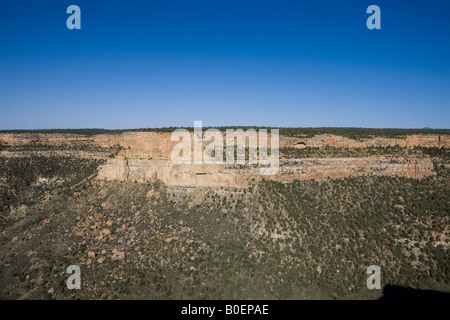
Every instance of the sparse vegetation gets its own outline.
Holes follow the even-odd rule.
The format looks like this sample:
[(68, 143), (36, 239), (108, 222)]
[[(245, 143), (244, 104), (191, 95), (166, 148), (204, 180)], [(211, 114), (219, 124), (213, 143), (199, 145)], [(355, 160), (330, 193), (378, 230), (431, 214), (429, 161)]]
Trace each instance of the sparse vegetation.
[[(407, 135), (418, 134), (435, 134), (450, 135), (450, 129), (400, 129), (384, 128), (380, 129), (370, 128), (331, 127), (303, 128), (274, 128), (275, 129), (279, 129), (281, 135), (297, 137), (309, 138), (321, 134), (332, 134), (358, 140), (365, 139), (370, 139), (376, 136), (390, 138), (396, 138), (403, 137)], [(88, 136), (100, 134), (120, 134), (126, 132), (155, 132), (168, 133), (172, 132), (176, 129), (186, 129), (193, 132), (193, 127), (165, 127), (163, 128), (151, 128), (129, 129), (108, 130), (104, 129), (59, 129), (37, 130), (0, 130), (0, 133), (50, 133), (73, 134), (84, 135)], [(253, 129), (257, 130), (262, 129), (271, 129), (271, 127), (245, 126), (225, 126), (221, 127), (214, 127), (222, 131), (229, 129)], [(204, 131), (213, 127), (204, 127)]]
[[(44, 195), (34, 202), (13, 201), (11, 214), (3, 209), (4, 220), (0, 256), (0, 293), (3, 298), (18, 298), (26, 293), (34, 298), (47, 298), (47, 290), (54, 288), (53, 298), (149, 298), (162, 299), (193, 298), (197, 299), (212, 298), (242, 299), (253, 298), (374, 298), (373, 294), (364, 287), (367, 265), (376, 264), (382, 267), (384, 284), (397, 284), (423, 288), (448, 286), (450, 278), (449, 253), (449, 172), (445, 169), (439, 176), (420, 180), (401, 178), (367, 176), (337, 180), (313, 181), (296, 181), (286, 184), (264, 180), (246, 189), (208, 188), (195, 191), (178, 188), (169, 188), (160, 183), (100, 182), (88, 179), (70, 192), (53, 192), (71, 187), (50, 187)], [(69, 160), (30, 159), (29, 163), (2, 163), (3, 173), (10, 177), (24, 177), (12, 181), (19, 195), (27, 188), (40, 188), (31, 184), (38, 176), (59, 177), (89, 176), (95, 165)], [(71, 264), (82, 265), (84, 286), (92, 290), (66, 291), (64, 268)], [(113, 249), (123, 250), (127, 257), (122, 261), (111, 261), (110, 256)], [(94, 251), (98, 257), (88, 262), (87, 251)], [(102, 238), (101, 231), (106, 228), (112, 233)], [(20, 207), (24, 215), (19, 219), (15, 218)], [(191, 205), (199, 196), (203, 200)], [(36, 263), (43, 267), (33, 268)]]
[[(95, 179), (98, 166), (104, 163), (108, 155), (115, 157), (123, 148), (118, 146), (109, 149), (102, 160), (55, 154), (39, 155), (40, 150), (51, 150), (49, 146), (31, 144), (19, 147), (0, 146), (23, 153), (0, 158), (0, 299), (92, 299), (309, 299), (313, 298), (342, 299), (352, 298), (371, 299), (379, 297), (381, 291), (369, 291), (365, 286), (367, 266), (374, 264), (381, 267), (383, 284), (450, 291), (450, 190), (449, 153), (447, 148), (431, 148), (371, 147), (359, 149), (329, 148), (281, 149), (282, 155), (287, 158), (392, 156), (392, 162), (397, 157), (431, 157), (437, 174), (420, 179), (367, 175), (336, 180), (279, 182), (254, 179), (249, 185), (237, 188), (217, 187), (188, 188), (167, 186), (161, 182), (103, 181)], [(82, 269), (82, 290), (71, 291), (66, 288), (66, 268), (74, 263)], [(97, 152), (106, 150), (61, 146), (52, 150), (64, 151), (68, 149)], [(116, 252), (123, 254), (119, 259), (111, 259)]]
[(313, 147), (307, 147), (302, 149), (294, 148), (281, 148), (280, 151), (281, 156), (288, 158), (309, 158), (316, 157), (320, 158), (322, 157), (329, 158), (352, 157), (388, 156), (397, 157), (409, 157), (413, 156), (420, 157), (438, 157), (444, 160), (450, 160), (450, 152), (448, 148), (424, 147), (417, 146), (412, 148), (402, 147), (395, 145), (396, 146), (377, 147), (371, 146), (364, 148), (336, 148), (328, 146), (323, 148)]

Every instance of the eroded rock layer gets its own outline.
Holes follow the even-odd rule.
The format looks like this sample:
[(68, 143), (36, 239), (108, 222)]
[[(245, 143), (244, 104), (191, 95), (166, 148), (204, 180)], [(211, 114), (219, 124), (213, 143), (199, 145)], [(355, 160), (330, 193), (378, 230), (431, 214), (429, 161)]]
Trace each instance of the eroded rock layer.
[[(42, 150), (2, 151), (0, 156), (7, 157), (28, 156), (36, 153), (49, 156), (54, 153), (107, 159), (106, 164), (99, 167), (98, 178), (104, 180), (136, 181), (140, 182), (160, 180), (168, 185), (175, 186), (243, 186), (250, 180), (263, 178), (284, 181), (315, 179), (338, 178), (367, 174), (421, 178), (436, 174), (432, 159), (428, 157), (395, 157), (383, 156), (342, 158), (311, 158), (282, 160), (277, 174), (270, 176), (262, 176), (257, 166), (220, 165), (174, 164), (169, 157), (174, 147), (180, 141), (172, 141), (170, 133), (144, 132), (125, 132), (121, 134), (106, 134), (90, 135), (51, 133), (0, 133), (0, 144), (13, 147), (48, 146), (63, 148), (55, 151)], [(419, 147), (450, 148), (450, 140), (448, 135), (411, 135), (395, 138), (374, 137), (370, 139), (357, 140), (330, 134), (323, 134), (308, 138), (280, 136), (280, 148), (357, 148), (399, 146), (404, 148)], [(115, 154), (104, 153), (100, 150), (116, 150)], [(63, 151), (67, 147), (72, 151)], [(83, 148), (89, 148), (89, 153)]]

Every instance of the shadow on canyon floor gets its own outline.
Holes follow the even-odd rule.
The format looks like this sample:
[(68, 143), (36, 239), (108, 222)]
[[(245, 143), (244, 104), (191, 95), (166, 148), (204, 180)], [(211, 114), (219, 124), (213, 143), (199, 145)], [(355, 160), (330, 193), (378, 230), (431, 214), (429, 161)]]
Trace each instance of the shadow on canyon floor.
[(386, 285), (383, 290), (383, 296), (378, 300), (450, 300), (450, 293), (432, 290), (423, 290), (410, 288), (406, 287), (398, 286)]

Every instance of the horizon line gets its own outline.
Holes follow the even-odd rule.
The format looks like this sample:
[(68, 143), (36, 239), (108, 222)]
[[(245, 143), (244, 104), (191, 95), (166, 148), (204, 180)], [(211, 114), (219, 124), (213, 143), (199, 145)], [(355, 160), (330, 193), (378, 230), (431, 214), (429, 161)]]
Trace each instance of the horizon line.
[[(330, 126), (308, 127), (274, 126), (244, 125), (222, 125), (220, 126), (202, 126), (202, 128), (249, 128), (290, 129), (362, 129), (385, 130), (450, 130), (450, 128), (412, 127), (405, 128), (397, 127), (348, 127), (344, 126), (342, 127)], [(68, 130), (91, 130), (114, 131), (121, 131), (144, 130), (149, 130), (174, 129), (193, 129), (195, 126), (168, 126), (166, 127), (157, 127), (135, 128), (115, 128), (111, 129), (94, 127), (70, 128), (44, 128), (22, 129), (14, 128), (16, 129), (1, 129), (0, 127), (0, 132), (9, 131), (45, 131)]]

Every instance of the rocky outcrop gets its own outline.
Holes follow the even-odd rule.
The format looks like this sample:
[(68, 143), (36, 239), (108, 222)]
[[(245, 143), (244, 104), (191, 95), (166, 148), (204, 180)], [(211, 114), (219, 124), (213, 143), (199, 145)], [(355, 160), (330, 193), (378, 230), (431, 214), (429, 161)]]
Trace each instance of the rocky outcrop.
[[(95, 146), (103, 148), (109, 148), (117, 146), (121, 146), (129, 157), (144, 158), (169, 158), (172, 149), (179, 141), (171, 141), (171, 133), (145, 132), (125, 132), (121, 134), (102, 134), (90, 136), (86, 136), (77, 134), (67, 134), (53, 133), (49, 134), (39, 133), (4, 133), (0, 134), (0, 143), (12, 146), (17, 146), (31, 144), (51, 145), (56, 146), (81, 145), (86, 145)], [(441, 147), (450, 148), (450, 140), (448, 135), (437, 135), (433, 134), (425, 135), (407, 135), (403, 137), (393, 138), (376, 137), (369, 139), (357, 140), (330, 134), (323, 134), (308, 138), (303, 138), (280, 136), (280, 147), (295, 147), (299, 148), (312, 147), (318, 147), (320, 148), (328, 146), (334, 147), (361, 148), (373, 146), (385, 147), (390, 146), (412, 147), (416, 146), (431, 147)]]
[[(108, 159), (108, 163), (99, 169), (99, 179), (128, 181), (129, 180), (142, 182), (152, 180), (160, 180), (169, 185), (176, 186), (243, 186), (250, 180), (263, 178), (260, 174), (259, 169), (247, 167), (241, 168), (216, 165), (175, 165), (170, 160), (170, 153), (178, 141), (171, 141), (171, 134), (142, 132), (140, 133), (127, 133), (115, 136), (101, 135), (95, 137), (96, 143), (103, 147), (111, 147), (118, 144), (124, 148), (115, 159)], [(435, 174), (432, 161), (428, 158), (404, 158), (372, 157), (370, 158), (335, 158), (323, 159), (319, 158), (288, 160), (282, 162), (280, 172), (276, 175), (263, 177), (269, 179), (285, 181), (313, 179), (318, 180), (329, 178), (341, 178), (365, 174), (399, 176), (414, 178), (421, 178)], [(315, 147), (322, 148), (328, 146), (334, 147), (361, 148), (372, 146), (384, 147), (397, 145), (405, 147), (420, 146), (433, 147), (448, 146), (449, 141), (447, 136), (432, 135), (411, 135), (404, 138), (392, 139), (377, 137), (360, 141), (338, 136), (326, 134), (306, 139), (280, 136), (280, 147), (294, 147), (298, 148)]]
[(296, 180), (322, 180), (328, 178), (341, 178), (364, 175), (381, 175), (414, 178), (423, 178), (435, 174), (433, 163), (430, 158), (398, 158), (368, 157), (366, 158), (317, 158), (286, 160), (282, 162), (279, 173), (271, 176), (262, 176), (257, 167), (231, 168), (225, 168), (220, 165), (174, 165), (168, 160), (126, 159), (111, 159), (104, 165), (100, 167), (98, 178), (105, 180), (134, 181), (141, 182), (160, 180), (170, 186), (194, 187), (199, 186), (225, 186), (229, 187), (246, 185), (250, 180), (268, 179), (285, 182)]
[(98, 178), (106, 180), (135, 181), (140, 182), (160, 180), (168, 185), (193, 187), (194, 186), (236, 186), (243, 185), (245, 181), (245, 176), (231, 170), (224, 169), (222, 165), (198, 165), (174, 164), (169, 160), (130, 159), (109, 159), (107, 163), (100, 167)]
[(125, 149), (121, 153), (122, 157), (127, 158), (169, 158), (173, 147), (179, 142), (175, 141), (171, 141), (171, 134), (167, 133), (147, 132), (126, 132), (119, 135), (111, 135), (101, 134), (94, 137), (95, 144), (103, 148), (108, 148), (116, 146), (119, 146)]
[(292, 147), (296, 148), (315, 147), (322, 148), (328, 146), (338, 148), (354, 148), (377, 147), (384, 147), (397, 145), (401, 147), (412, 147), (416, 146), (429, 147), (443, 147), (447, 148), (450, 147), (450, 138), (446, 135), (410, 135), (400, 138), (393, 138), (375, 137), (370, 139), (356, 140), (330, 134), (323, 134), (308, 138), (282, 137), (280, 139), (280, 147)]
[(12, 146), (18, 146), (34, 144), (45, 145), (57, 146), (80, 145), (90, 145), (94, 144), (94, 137), (76, 134), (44, 133), (0, 133), (0, 143)]
[[(378, 157), (360, 158), (317, 158), (282, 160), (281, 169), (275, 176), (260, 176), (259, 168), (246, 166), (245, 167), (217, 165), (173, 164), (169, 157), (174, 147), (180, 141), (171, 141), (171, 133), (143, 132), (126, 132), (121, 134), (103, 134), (88, 136), (73, 134), (12, 133), (0, 134), (0, 143), (11, 146), (38, 145), (65, 146), (85, 146), (111, 149), (120, 146), (120, 152), (113, 158), (107, 158), (107, 154), (81, 151), (56, 151), (63, 154), (107, 159), (107, 163), (99, 168), (98, 178), (104, 180), (136, 181), (140, 182), (160, 180), (169, 185), (176, 186), (243, 186), (250, 180), (264, 178), (285, 181), (312, 179), (319, 180), (327, 178), (341, 178), (365, 174), (396, 176), (415, 178), (421, 178), (435, 174), (431, 158)], [(433, 147), (450, 147), (450, 141), (448, 135), (408, 135), (400, 138), (391, 138), (375, 137), (371, 139), (357, 140), (329, 134), (322, 134), (310, 138), (280, 137), (280, 147), (306, 148), (311, 147), (323, 148), (327, 146), (339, 148), (363, 148), (373, 146), (382, 147), (391, 146), (412, 147), (416, 146)], [(6, 157), (27, 156), (30, 151), (18, 152), (2, 151), (1, 155)], [(55, 151), (42, 151), (42, 155), (52, 155)]]
[(299, 159), (287, 160), (283, 162), (279, 179), (283, 181), (302, 180), (321, 180), (327, 178), (343, 178), (352, 176), (369, 175), (380, 175), (395, 176), (411, 178), (423, 178), (435, 174), (433, 162), (431, 158), (408, 158), (400, 157), (396, 158), (374, 157), (368, 157), (364, 158), (321, 158)]

